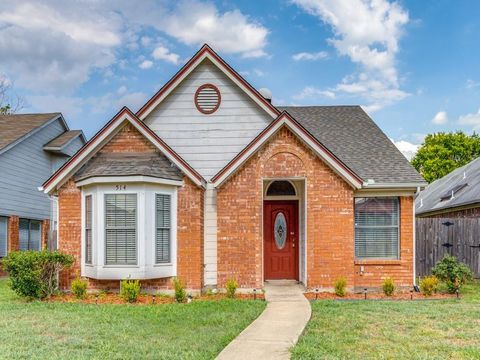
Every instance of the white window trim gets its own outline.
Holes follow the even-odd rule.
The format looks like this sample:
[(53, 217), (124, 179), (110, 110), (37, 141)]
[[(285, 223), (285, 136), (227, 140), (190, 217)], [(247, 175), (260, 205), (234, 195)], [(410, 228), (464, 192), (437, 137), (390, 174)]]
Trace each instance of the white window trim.
[[(101, 183), (82, 187), (81, 212), (82, 216), (81, 223), (81, 276), (102, 280), (118, 280), (130, 278), (142, 280), (176, 276), (177, 270), (177, 186), (146, 183), (115, 182), (117, 183)], [(126, 194), (137, 194), (137, 265), (105, 265), (105, 194)], [(166, 194), (171, 196), (171, 258), (169, 263), (155, 264), (155, 244), (156, 222), (155, 200), (156, 194)], [(85, 264), (85, 199), (87, 195), (92, 195), (92, 264)]]

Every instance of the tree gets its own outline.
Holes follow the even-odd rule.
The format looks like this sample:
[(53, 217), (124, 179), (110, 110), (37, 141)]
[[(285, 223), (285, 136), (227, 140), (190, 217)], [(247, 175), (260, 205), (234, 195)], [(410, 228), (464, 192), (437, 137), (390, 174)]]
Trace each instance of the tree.
[(447, 133), (441, 132), (427, 135), (422, 145), (411, 161), (416, 170), (420, 172), (426, 181), (430, 183), (446, 175), (457, 168), (463, 166), (479, 156), (480, 156), (480, 138), (478, 134), (467, 135), (461, 131)]
[(12, 84), (6, 79), (0, 77), (0, 114), (12, 114), (17, 112), (21, 110), (24, 106), (24, 99), (16, 94), (12, 94)]

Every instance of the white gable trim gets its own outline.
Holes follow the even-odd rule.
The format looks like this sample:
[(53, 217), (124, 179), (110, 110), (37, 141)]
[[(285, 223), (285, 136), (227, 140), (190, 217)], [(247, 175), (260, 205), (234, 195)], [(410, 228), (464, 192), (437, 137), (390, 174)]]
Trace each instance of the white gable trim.
[(285, 126), (297, 136), (317, 154), (322, 160), (348, 183), (354, 188), (358, 189), (362, 188), (362, 181), (336, 159), (322, 146), (310, 136), (305, 133), (300, 126), (287, 115), (284, 113), (274, 122), (248, 146), (239, 154), (240, 156), (236, 158), (217, 174), (212, 180), (214, 186), (219, 187), (225, 181), (240, 167), (260, 148), (274, 135), (279, 131), (281, 127)]
[(184, 161), (165, 144), (132, 113), (125, 107), (103, 128), (93, 137), (91, 141), (87, 144), (55, 173), (51, 178), (44, 183), (41, 189), (46, 193), (50, 194), (67, 180), (77, 170), (89, 159), (121, 129), (126, 122), (130, 123), (146, 138), (153, 144), (173, 163), (198, 186), (203, 186), (204, 182), (203, 178), (187, 165), (189, 164)]
[(232, 81), (240, 88), (259, 106), (273, 118), (275, 118), (279, 115), (279, 111), (267, 101), (239, 75), (224, 62), (219, 56), (215, 54), (211, 48), (206, 45), (191, 59), (192, 63), (187, 63), (164, 87), (145, 105), (137, 112), (137, 116), (143, 121), (182, 81), (206, 59), (210, 60), (214, 65), (218, 68)]
[(149, 183), (167, 185), (175, 186), (180, 187), (184, 185), (184, 182), (180, 180), (176, 180), (166, 179), (149, 176), (97, 176), (78, 181), (77, 184), (79, 186), (85, 186), (93, 184), (110, 184), (114, 183), (118, 184), (125, 183)]

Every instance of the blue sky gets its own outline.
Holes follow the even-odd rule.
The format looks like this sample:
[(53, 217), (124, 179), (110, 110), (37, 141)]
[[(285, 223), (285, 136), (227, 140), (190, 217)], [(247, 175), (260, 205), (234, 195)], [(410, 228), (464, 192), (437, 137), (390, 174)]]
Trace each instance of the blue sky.
[(257, 88), (266, 87), (271, 89), (276, 105), (315, 105), (360, 104), (405, 154), (410, 155), (427, 133), (460, 129), (469, 132), (480, 129), (480, 5), (478, 1), (465, 1), (309, 0), (215, 1), (194, 0), (133, 2), (125, 0), (113, 2), (88, 0), (72, 2), (58, 1), (17, 1), (3, 0), (0, 5), (0, 77), (25, 99), (26, 105), (22, 112), (43, 112), (62, 111), (72, 128), (82, 128), (89, 138), (125, 104), (135, 110), (160, 88), (204, 42), (208, 43), (228, 62)]

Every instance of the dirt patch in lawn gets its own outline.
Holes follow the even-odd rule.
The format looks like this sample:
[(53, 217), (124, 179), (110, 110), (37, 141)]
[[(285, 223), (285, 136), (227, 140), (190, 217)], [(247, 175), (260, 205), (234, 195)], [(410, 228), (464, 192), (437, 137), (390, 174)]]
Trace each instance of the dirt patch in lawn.
[[(416, 293), (400, 292), (395, 294), (391, 296), (387, 296), (382, 292), (367, 292), (367, 300), (421, 300), (444, 299), (449, 299), (456, 298), (456, 295), (454, 294), (437, 293), (430, 296), (426, 296), (420, 293)], [(308, 292), (303, 295), (309, 300), (365, 300), (365, 293), (348, 293), (343, 297), (338, 296), (333, 293), (327, 292), (321, 292), (317, 293), (313, 292)]]
[[(84, 299), (77, 299), (72, 293), (63, 293), (65, 294), (54, 295), (45, 301), (52, 302), (75, 303), (94, 304), (126, 304), (127, 302), (116, 293), (87, 294)], [(144, 305), (167, 304), (177, 303), (173, 296), (163, 295), (150, 295), (142, 294), (138, 296), (137, 301), (132, 305)], [(227, 299), (226, 294), (213, 294), (211, 295), (204, 295), (193, 297), (192, 296), (191, 301), (217, 301)], [(236, 294), (234, 299), (241, 300), (264, 300), (264, 294), (257, 294), (255, 297), (254, 294)]]

